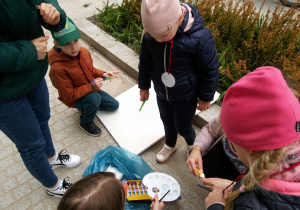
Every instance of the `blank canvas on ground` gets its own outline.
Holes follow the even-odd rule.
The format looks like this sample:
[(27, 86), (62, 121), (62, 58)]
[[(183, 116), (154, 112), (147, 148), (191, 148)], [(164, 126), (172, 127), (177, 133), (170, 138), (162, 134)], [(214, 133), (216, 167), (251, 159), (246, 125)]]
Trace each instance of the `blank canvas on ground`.
[[(159, 140), (164, 137), (164, 129), (159, 113), (156, 100), (156, 93), (154, 92), (154, 88), (150, 88), (150, 96), (148, 101), (146, 101), (141, 111), (138, 111), (143, 103), (138, 99), (140, 98), (138, 85), (134, 86), (120, 95), (116, 97), (120, 104), (118, 111), (112, 112), (98, 111), (97, 116), (107, 129), (119, 145), (120, 147), (124, 148), (137, 155), (141, 153)], [(216, 92), (214, 99), (212, 103), (216, 101), (220, 94)], [(196, 114), (199, 112), (198, 110)]]

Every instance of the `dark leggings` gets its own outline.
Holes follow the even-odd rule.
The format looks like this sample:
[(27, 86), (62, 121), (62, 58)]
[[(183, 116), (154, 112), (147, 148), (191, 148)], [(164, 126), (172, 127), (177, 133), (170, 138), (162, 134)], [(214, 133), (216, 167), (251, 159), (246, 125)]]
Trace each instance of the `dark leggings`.
[(192, 99), (184, 101), (174, 102), (167, 101), (157, 97), (157, 102), (160, 113), (160, 116), (164, 125), (166, 142), (167, 146), (174, 147), (176, 144), (178, 132), (184, 138), (188, 145), (193, 145), (195, 138), (195, 131), (193, 127), (192, 128), (193, 120), (195, 115), (197, 104), (197, 99)]
[(225, 152), (223, 147), (223, 143), (220, 141), (206, 154), (202, 157), (203, 163), (203, 170), (206, 178), (210, 178), (215, 177), (232, 180), (235, 180), (240, 173), (238, 171), (228, 157)]

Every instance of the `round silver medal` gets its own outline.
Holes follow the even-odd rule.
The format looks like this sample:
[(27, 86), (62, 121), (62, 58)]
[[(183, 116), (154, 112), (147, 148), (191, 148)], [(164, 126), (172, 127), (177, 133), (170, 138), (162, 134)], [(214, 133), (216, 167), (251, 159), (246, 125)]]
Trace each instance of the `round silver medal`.
[(174, 76), (170, 73), (168, 75), (168, 72), (166, 72), (162, 74), (161, 79), (165, 86), (169, 87), (173, 87), (175, 84), (175, 80)]

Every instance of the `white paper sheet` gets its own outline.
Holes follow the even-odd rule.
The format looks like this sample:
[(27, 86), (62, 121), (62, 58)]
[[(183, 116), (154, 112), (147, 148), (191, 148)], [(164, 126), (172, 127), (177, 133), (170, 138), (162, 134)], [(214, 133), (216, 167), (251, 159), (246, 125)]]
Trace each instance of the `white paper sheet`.
[[(150, 94), (149, 100), (145, 102), (143, 107), (140, 112), (139, 110), (142, 104), (142, 102), (138, 99), (140, 98), (138, 85), (134, 86), (120, 95), (116, 97), (120, 104), (119, 109), (114, 112), (98, 111), (97, 116), (107, 129), (113, 137), (120, 147), (124, 148), (137, 155), (141, 153), (159, 140), (164, 137), (164, 128), (162, 122), (160, 118), (159, 112), (156, 100), (156, 94), (153, 87), (149, 90)], [(216, 92), (213, 103), (217, 100), (220, 94)], [(199, 112), (197, 109), (196, 114)]]

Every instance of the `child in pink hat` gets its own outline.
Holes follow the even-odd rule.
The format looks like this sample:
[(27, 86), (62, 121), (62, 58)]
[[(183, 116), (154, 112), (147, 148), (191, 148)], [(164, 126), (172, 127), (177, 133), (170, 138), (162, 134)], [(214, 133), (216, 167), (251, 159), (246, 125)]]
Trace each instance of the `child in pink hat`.
[(300, 209), (300, 203), (300, 105), (298, 100), (288, 86), (282, 75), (281, 71), (273, 67), (261, 67), (245, 76), (229, 88), (225, 95), (220, 116), (222, 126), (229, 142), (233, 147), (238, 157), (250, 170), (242, 176), (238, 177), (231, 193), (228, 189), (217, 188), (209, 194), (205, 201), (207, 209), (229, 209)]
[(188, 146), (188, 153), (193, 146), (195, 138), (195, 131), (192, 125), (196, 109), (203, 111), (209, 108), (215, 93), (218, 80), (219, 67), (214, 39), (209, 29), (205, 28), (203, 20), (197, 8), (191, 4), (181, 3), (177, 0), (143, 0), (141, 7), (141, 15), (145, 33), (142, 39), (140, 54), (138, 85), (140, 89), (140, 101), (149, 100), (149, 91), (152, 79), (157, 97), (157, 101), (162, 121), (164, 125), (165, 133), (165, 145), (156, 157), (157, 162), (162, 163), (166, 162), (169, 158), (176, 150), (175, 147), (178, 133), (183, 136)]

